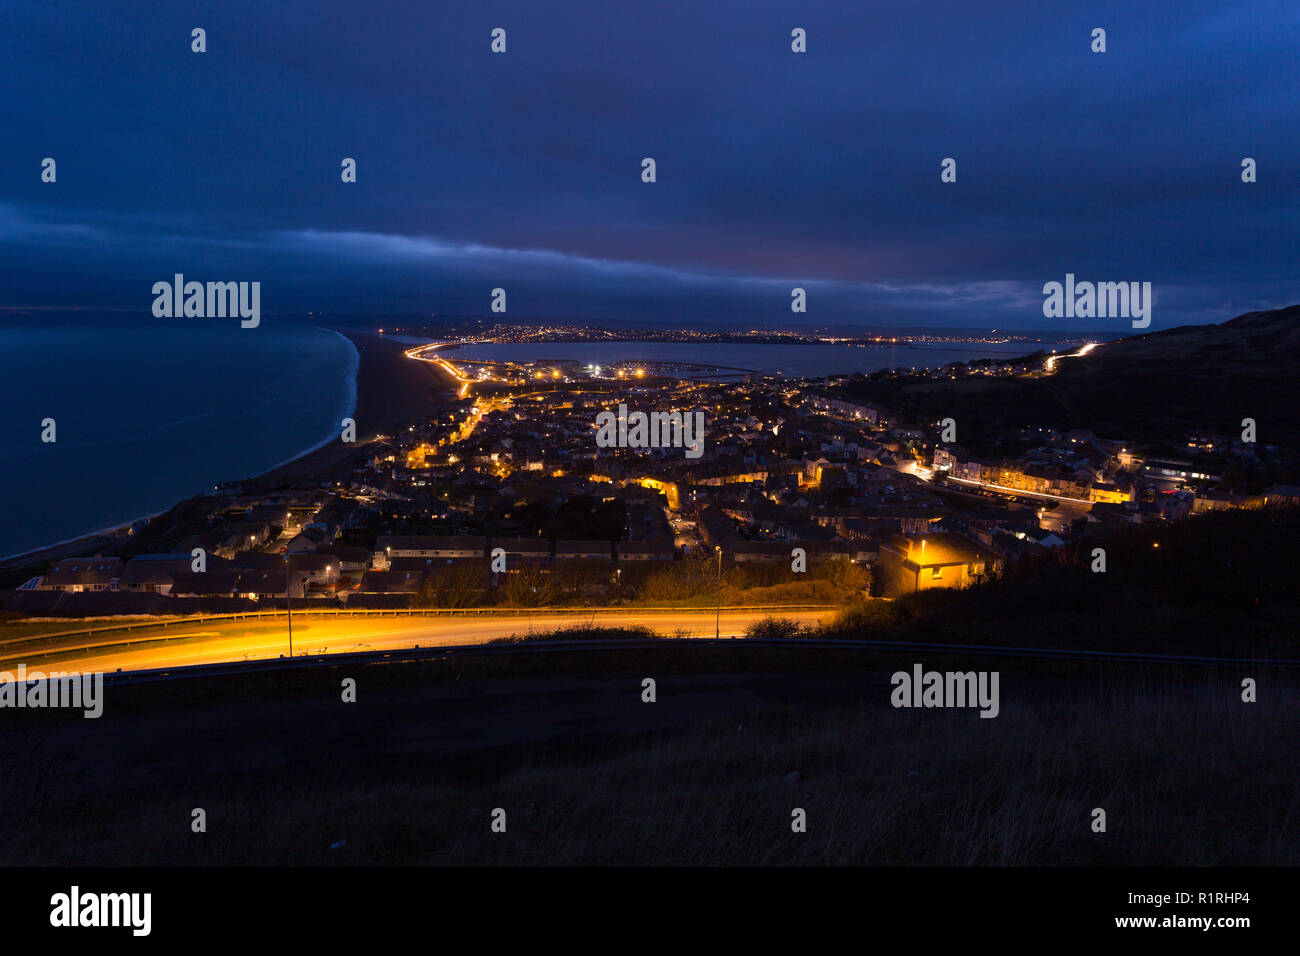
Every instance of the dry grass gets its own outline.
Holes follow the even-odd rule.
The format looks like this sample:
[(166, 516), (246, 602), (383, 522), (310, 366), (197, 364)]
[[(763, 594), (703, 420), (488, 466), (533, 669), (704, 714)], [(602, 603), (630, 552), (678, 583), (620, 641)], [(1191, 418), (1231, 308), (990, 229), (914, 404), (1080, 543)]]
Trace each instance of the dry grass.
[[(1300, 865), (1299, 706), (1294, 695), (1269, 690), (1259, 704), (1240, 704), (1231, 682), (1221, 676), (1192, 684), (1040, 687), (1030, 703), (1004, 686), (1002, 715), (989, 721), (970, 711), (896, 711), (875, 696), (856, 706), (834, 709), (774, 708), (676, 733), (530, 750), (525, 757), (501, 761), (486, 783), (396, 773), (367, 781), (330, 774), (230, 780), (201, 798), (182, 785), (129, 797), (44, 803), (22, 829), (7, 828), (3, 862), (80, 864), (745, 865)], [(197, 803), (209, 809), (209, 833), (189, 833), (189, 808)], [(495, 806), (507, 809), (508, 833), (492, 834), (488, 821)], [(1108, 811), (1108, 833), (1090, 832), (1092, 808)], [(808, 832), (791, 833), (791, 809), (807, 810)]]

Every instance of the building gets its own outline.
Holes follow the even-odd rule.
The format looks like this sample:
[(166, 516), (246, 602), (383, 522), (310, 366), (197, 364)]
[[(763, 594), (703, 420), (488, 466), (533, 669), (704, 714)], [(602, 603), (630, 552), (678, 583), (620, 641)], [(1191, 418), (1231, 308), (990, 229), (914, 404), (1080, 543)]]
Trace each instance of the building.
[(646, 561), (671, 562), (675, 555), (675, 547), (671, 541), (663, 540), (654, 541), (619, 541), (616, 545), (616, 554), (619, 562), (642, 562)]
[(809, 540), (737, 542), (729, 548), (736, 564), (754, 563), (791, 564), (794, 559), (793, 553), (795, 549), (803, 549), (808, 563), (848, 556), (850, 552), (846, 541), (839, 539), (821, 541)]
[(1118, 503), (1124, 503), (1132, 500), (1132, 495), (1130, 491), (1109, 482), (1094, 482), (1089, 489), (1089, 500), (1093, 502)]
[(98, 556), (67, 558), (53, 563), (36, 588), (40, 590), (67, 591), (72, 593), (116, 590), (124, 569), (124, 563), (118, 558)]
[(270, 599), (303, 598), (305, 593), (301, 578), (286, 571), (258, 570), (260, 571), (245, 571), (238, 576), (237, 593), (241, 596), (254, 600)]
[(204, 572), (187, 571), (174, 573), (170, 595), (174, 597), (213, 598), (219, 597), (226, 598), (235, 597), (239, 592), (239, 583), (240, 573), (232, 569), (223, 569)]
[(880, 407), (871, 403), (856, 403), (834, 398), (826, 394), (813, 393), (808, 396), (810, 407), (833, 416), (853, 421), (862, 421), (876, 427), (884, 427), (887, 423), (887, 413)]
[(884, 596), (893, 597), (934, 588), (962, 588), (984, 581), (1000, 572), (1004, 560), (999, 554), (964, 536), (953, 533), (935, 532), (921, 535), (896, 535), (879, 549), (880, 578)]
[(289, 571), (302, 582), (304, 587), (309, 586), (314, 589), (329, 591), (338, 588), (340, 565), (332, 554), (290, 554), (287, 562)]
[(538, 538), (508, 538), (494, 537), (489, 539), (487, 547), (490, 556), (499, 549), (505, 554), (508, 569), (526, 562), (530, 565), (548, 564), (551, 554), (551, 544), (548, 539)]
[(1300, 486), (1290, 485), (1275, 485), (1263, 490), (1263, 504), (1268, 505), (1276, 505), (1295, 506), (1300, 505)]
[(406, 569), (391, 571), (366, 571), (359, 585), (354, 589), (354, 593), (365, 594), (414, 594), (420, 590), (426, 578), (425, 570)]
[(375, 567), (382, 570), (387, 568), (388, 561), (396, 557), (447, 558), (486, 558), (487, 540), (484, 536), (465, 535), (437, 536), (381, 535), (377, 539), (375, 549)]
[(571, 541), (557, 541), (555, 547), (555, 555), (557, 560), (573, 559), (612, 562), (612, 549), (610, 541), (590, 540), (575, 540)]
[[(118, 583), (119, 590), (127, 592), (170, 594), (173, 587), (175, 574), (191, 572), (194, 560), (190, 554), (146, 554), (137, 556), (128, 561)], [(214, 569), (224, 563), (221, 558), (214, 555), (207, 559), (209, 567)]]

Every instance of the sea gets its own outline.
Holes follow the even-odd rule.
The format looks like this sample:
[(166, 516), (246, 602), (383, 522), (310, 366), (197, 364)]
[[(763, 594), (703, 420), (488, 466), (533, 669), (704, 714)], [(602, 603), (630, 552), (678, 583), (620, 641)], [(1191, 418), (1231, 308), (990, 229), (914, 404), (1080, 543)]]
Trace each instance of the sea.
[[(355, 410), (357, 351), (343, 335), (306, 324), (279, 323), (265, 315), (257, 329), (241, 329), (238, 320), (164, 319), (96, 313), (54, 317), (33, 313), (0, 317), (0, 499), (6, 503), (0, 523), (0, 559), (133, 522), (212, 488), (217, 482), (253, 476), (324, 444), (339, 434), (341, 420)], [(55, 442), (42, 441), (46, 419), (53, 419)]]

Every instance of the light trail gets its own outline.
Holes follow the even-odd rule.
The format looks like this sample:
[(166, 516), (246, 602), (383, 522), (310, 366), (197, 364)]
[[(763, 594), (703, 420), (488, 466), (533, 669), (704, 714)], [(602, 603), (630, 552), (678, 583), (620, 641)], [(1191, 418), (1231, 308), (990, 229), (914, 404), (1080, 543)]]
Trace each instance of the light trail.
[[(367, 618), (325, 619), (295, 616), (295, 647), (310, 656), (483, 643), (507, 636), (567, 628), (600, 627), (644, 627), (669, 636), (712, 636), (716, 631), (725, 636), (743, 636), (748, 627), (770, 616), (813, 625), (836, 613), (836, 607), (817, 610), (764, 610), (695, 608), (666, 611), (609, 610), (593, 609), (560, 613), (493, 615), (470, 618)], [(287, 653), (287, 628), (260, 620), (229, 625), (207, 624), (202, 631), (174, 632), (159, 631), (158, 636), (133, 637), (133, 644), (106, 645), (101, 642), (7, 655), (7, 662), (25, 661), (30, 668), (110, 672), (279, 659)]]
[(1090, 505), (1094, 503), (1090, 500), (1033, 491), (988, 483), (983, 483), (968, 479), (961, 479), (949, 475), (947, 480), (976, 487), (1009, 492), (1014, 494), (1045, 498), (1061, 501), (1085, 504)]
[(464, 399), (468, 394), (473, 379), (463, 374), (460, 369), (446, 359), (439, 357), (426, 357), (423, 353), (430, 351), (435, 351), (444, 347), (445, 343), (431, 343), (406, 350), (404, 355), (409, 358), (438, 365), (462, 385), (457, 396)]
[(1076, 358), (1085, 356), (1097, 347), (1097, 343), (1090, 342), (1082, 346), (1079, 351), (1063, 356), (1052, 355), (1048, 356), (1045, 362), (1045, 370), (1048, 372), (1054, 372), (1057, 358)]

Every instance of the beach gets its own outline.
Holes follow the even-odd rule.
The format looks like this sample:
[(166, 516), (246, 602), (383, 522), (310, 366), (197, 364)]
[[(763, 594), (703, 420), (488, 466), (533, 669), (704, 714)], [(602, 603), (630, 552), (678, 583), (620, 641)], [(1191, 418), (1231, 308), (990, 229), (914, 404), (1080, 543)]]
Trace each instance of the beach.
[(453, 378), (436, 365), (406, 358), (404, 353), (409, 346), (394, 342), (376, 334), (339, 329), (330, 329), (347, 338), (357, 350), (359, 359), (356, 377), (356, 406), (351, 417), (356, 421), (356, 442), (348, 445), (337, 439), (269, 470), (263, 477), (324, 477), (335, 473), (356, 455), (360, 446), (381, 435), (392, 435), (395, 429), (407, 423), (426, 420), (459, 389)]

